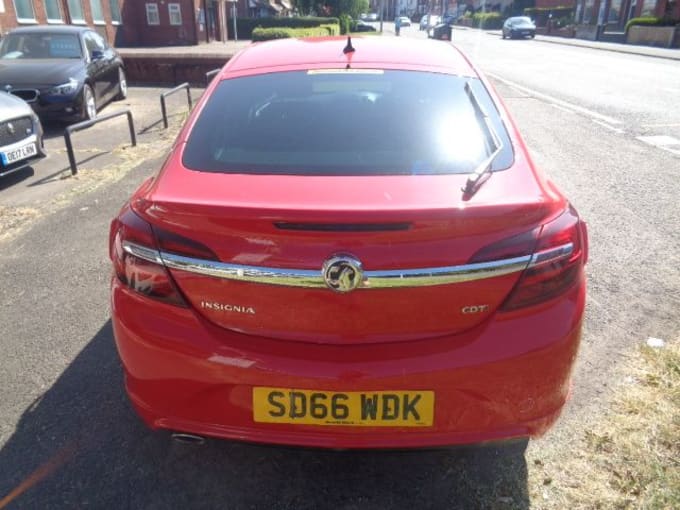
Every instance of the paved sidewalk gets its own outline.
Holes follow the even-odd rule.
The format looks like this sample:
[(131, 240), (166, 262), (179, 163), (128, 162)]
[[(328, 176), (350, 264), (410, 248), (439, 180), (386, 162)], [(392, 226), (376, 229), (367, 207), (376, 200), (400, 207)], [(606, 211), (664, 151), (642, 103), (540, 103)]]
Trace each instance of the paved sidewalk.
[[(534, 40), (538, 41), (555, 44), (588, 48), (607, 51), (644, 56), (669, 59), (674, 60), (680, 60), (680, 49), (659, 48), (650, 46), (632, 45), (617, 43), (604, 42), (554, 36), (537, 35)], [(501, 37), (501, 30), (496, 31), (485, 31), (490, 35)], [(461, 27), (453, 27), (456, 29), (461, 29)]]

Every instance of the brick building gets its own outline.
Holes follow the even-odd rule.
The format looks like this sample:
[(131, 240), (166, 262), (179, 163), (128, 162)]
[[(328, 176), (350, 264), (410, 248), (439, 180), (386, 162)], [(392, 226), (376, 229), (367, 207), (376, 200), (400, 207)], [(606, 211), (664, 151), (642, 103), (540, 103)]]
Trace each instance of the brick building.
[[(116, 46), (145, 46), (194, 45), (215, 40), (226, 40), (232, 26), (233, 4), (226, 0), (0, 0), (0, 35), (16, 27), (39, 24), (74, 24), (90, 26)], [(238, 0), (235, 5), (238, 17), (273, 15), (289, 11), (293, 8), (288, 0)]]
[(65, 24), (88, 25), (92, 27), (110, 42), (114, 41), (122, 24), (122, 10), (124, 0), (0, 0), (0, 34), (5, 33), (18, 26), (27, 26), (39, 24)]

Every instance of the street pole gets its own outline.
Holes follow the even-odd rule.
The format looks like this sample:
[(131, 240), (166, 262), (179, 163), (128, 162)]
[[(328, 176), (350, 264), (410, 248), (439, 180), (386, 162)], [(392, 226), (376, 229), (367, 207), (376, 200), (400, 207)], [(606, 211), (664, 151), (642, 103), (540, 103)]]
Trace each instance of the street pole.
[(380, 0), (380, 30), (379, 30), (382, 34), (383, 30), (383, 26), (384, 8), (384, 0)]
[(237, 5), (235, 1), (232, 5), (233, 5), (233, 17), (234, 37), (234, 41), (238, 41), (237, 30)]

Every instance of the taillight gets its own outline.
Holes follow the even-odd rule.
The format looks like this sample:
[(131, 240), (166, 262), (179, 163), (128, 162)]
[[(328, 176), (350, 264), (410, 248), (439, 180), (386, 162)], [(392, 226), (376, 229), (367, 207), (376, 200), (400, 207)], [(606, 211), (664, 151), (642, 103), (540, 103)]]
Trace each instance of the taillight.
[(111, 224), (110, 239), (110, 257), (113, 263), (114, 270), (119, 280), (133, 290), (148, 297), (170, 304), (186, 307), (187, 305), (162, 262), (154, 237), (151, 226), (134, 213), (128, 206)]
[(569, 289), (581, 279), (583, 268), (587, 259), (587, 232), (585, 226), (573, 208), (570, 208), (551, 222), (542, 227), (535, 250), (526, 269), (518, 282), (500, 309), (508, 311), (533, 305), (546, 301), (563, 293)]

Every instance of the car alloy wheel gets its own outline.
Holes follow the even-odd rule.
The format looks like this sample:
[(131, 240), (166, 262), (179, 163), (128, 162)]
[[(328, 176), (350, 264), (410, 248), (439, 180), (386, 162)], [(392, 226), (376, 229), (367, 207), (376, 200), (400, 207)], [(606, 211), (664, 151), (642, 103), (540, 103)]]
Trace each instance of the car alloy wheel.
[(126, 99), (128, 90), (127, 85), (126, 76), (124, 70), (120, 67), (118, 70), (118, 86), (119, 90), (116, 96), (115, 100), (121, 100)]
[(86, 84), (83, 88), (83, 105), (82, 103), (83, 111), (83, 120), (91, 120), (95, 118), (97, 113), (96, 104), (95, 98), (92, 90), (90, 86)]

